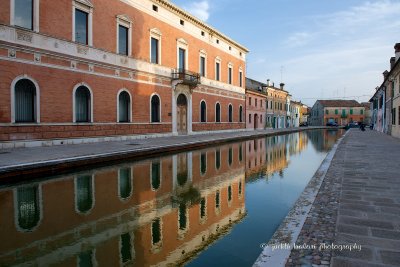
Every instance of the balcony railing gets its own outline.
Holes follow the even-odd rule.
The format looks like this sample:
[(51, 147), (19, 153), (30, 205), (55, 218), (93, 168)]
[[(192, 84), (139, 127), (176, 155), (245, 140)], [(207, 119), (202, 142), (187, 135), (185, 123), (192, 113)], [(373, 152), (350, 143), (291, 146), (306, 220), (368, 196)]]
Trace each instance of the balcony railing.
[(181, 80), (182, 82), (182, 84), (188, 85), (191, 87), (196, 87), (199, 83), (200, 85), (200, 74), (188, 71), (189, 70), (179, 69), (174, 69), (172, 73), (172, 79), (175, 80)]

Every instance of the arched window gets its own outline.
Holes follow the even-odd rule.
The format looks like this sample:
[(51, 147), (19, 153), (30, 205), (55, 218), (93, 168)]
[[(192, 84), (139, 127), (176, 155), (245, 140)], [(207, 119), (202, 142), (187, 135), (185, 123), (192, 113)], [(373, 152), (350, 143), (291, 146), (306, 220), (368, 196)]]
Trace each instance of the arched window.
[(90, 249), (92, 250), (83, 251), (79, 253), (77, 257), (78, 261), (78, 264), (77, 264), (79, 267), (84, 266), (94, 266), (95, 261), (95, 251), (94, 249)]
[(241, 105), (239, 108), (239, 122), (243, 122), (243, 108)]
[(78, 211), (82, 213), (86, 213), (90, 210), (91, 210), (94, 204), (94, 194), (93, 190), (94, 188), (93, 181), (93, 177), (90, 175), (81, 175), (83, 176), (78, 176), (76, 179), (76, 207)]
[(155, 190), (159, 189), (161, 184), (161, 163), (159, 162), (152, 162), (151, 165), (151, 181), (152, 189)]
[(221, 166), (221, 154), (220, 149), (217, 149), (215, 152), (215, 165), (217, 170), (219, 170)]
[(161, 243), (160, 242), (162, 241), (162, 233), (161, 224), (161, 220), (160, 218), (156, 218), (156, 219), (152, 221), (151, 231), (152, 237), (152, 245), (156, 245)]
[(84, 86), (80, 86), (76, 89), (75, 94), (75, 122), (91, 122), (91, 94), (88, 88)]
[(123, 263), (127, 263), (132, 261), (132, 240), (131, 235), (128, 231), (127, 233), (121, 235), (120, 238), (120, 258), (122, 262)]
[(185, 203), (181, 203), (179, 206), (178, 212), (179, 222), (179, 230), (186, 230), (187, 226), (187, 222), (188, 220), (187, 216), (188, 216), (187, 212), (187, 208)]
[(201, 219), (205, 218), (207, 212), (206, 207), (206, 198), (203, 197), (200, 202), (200, 217)]
[(231, 201), (232, 199), (232, 187), (230, 184), (228, 187), (228, 201)]
[(231, 166), (233, 162), (233, 148), (231, 147), (229, 148), (228, 157), (228, 162), (229, 166)]
[(18, 188), (16, 192), (18, 223), (18, 227), (25, 231), (30, 231), (37, 226), (40, 220), (41, 216), (40, 203), (39, 194), (39, 190), (38, 186), (30, 186)]
[(182, 171), (177, 173), (177, 181), (179, 186), (183, 186), (187, 183), (188, 179), (188, 174), (186, 170)]
[(126, 122), (130, 122), (131, 105), (131, 101), (129, 93), (125, 91), (123, 91), (119, 94), (118, 101), (118, 122), (122, 122), (122, 123)]
[(201, 175), (205, 175), (207, 170), (207, 156), (206, 152), (202, 153), (201, 152), (200, 159), (200, 169)]
[(216, 191), (215, 200), (215, 208), (218, 209), (220, 208), (220, 194), (219, 190)]
[(36, 92), (36, 88), (33, 82), (27, 79), (20, 79), (15, 85), (15, 94), (14, 98), (15, 104), (15, 122), (18, 123), (37, 122), (37, 114), (36, 116), (37, 111), (36, 100), (37, 96)]
[(206, 122), (207, 120), (206, 105), (205, 101), (201, 101), (201, 106), (200, 104), (201, 108), (200, 113), (200, 118), (201, 122)]
[(119, 169), (119, 177), (118, 175), (119, 182), (118, 180), (119, 186), (119, 194), (120, 198), (125, 199), (129, 198), (131, 196), (132, 192), (132, 180), (131, 169), (129, 168), (123, 168)]
[(154, 123), (158, 123), (161, 121), (160, 118), (160, 100), (159, 96), (155, 95), (153, 95), (151, 99), (151, 122)]
[(215, 116), (215, 121), (217, 122), (221, 122), (221, 110), (220, 103), (216, 103)]
[(228, 118), (229, 122), (233, 122), (233, 108), (231, 104), (230, 104), (228, 108)]

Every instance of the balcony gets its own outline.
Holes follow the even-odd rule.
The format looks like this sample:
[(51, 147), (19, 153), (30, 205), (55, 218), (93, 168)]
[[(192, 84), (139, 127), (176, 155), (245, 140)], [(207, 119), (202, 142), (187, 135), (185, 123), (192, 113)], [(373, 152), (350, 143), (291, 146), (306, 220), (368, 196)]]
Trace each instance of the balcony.
[(172, 80), (178, 80), (182, 81), (180, 83), (182, 84), (189, 85), (189, 87), (193, 88), (200, 84), (200, 74), (188, 71), (189, 70), (179, 69), (175, 69), (172, 73)]

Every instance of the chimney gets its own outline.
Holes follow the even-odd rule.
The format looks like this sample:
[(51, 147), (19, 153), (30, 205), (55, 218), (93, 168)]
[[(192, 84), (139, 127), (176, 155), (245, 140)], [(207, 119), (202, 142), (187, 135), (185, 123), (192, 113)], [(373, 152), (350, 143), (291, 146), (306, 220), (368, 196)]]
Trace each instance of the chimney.
[(388, 76), (389, 73), (386, 69), (383, 73), (384, 80), (386, 80)]
[(395, 64), (396, 60), (396, 58), (395, 57), (391, 57), (390, 60), (390, 70), (392, 70)]
[(270, 86), (270, 79), (267, 79), (267, 86)]
[(400, 43), (396, 43), (394, 47), (395, 51), (395, 60), (397, 63), (397, 61), (400, 57)]
[(280, 83), (280, 89), (283, 90), (284, 90), (285, 83), (284, 85), (284, 83)]

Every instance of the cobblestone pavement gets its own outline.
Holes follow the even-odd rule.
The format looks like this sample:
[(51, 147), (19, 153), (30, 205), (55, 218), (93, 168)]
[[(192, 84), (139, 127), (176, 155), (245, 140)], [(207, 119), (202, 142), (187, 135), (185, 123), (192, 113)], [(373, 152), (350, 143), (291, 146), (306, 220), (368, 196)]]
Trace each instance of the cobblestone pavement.
[[(315, 248), (297, 250), (293, 250), (285, 266), (321, 266), (344, 267), (400, 266), (400, 167), (399, 163), (400, 153), (400, 140), (374, 131), (362, 132), (353, 128), (342, 142), (337, 151), (322, 185), (299, 236), (296, 242), (297, 245), (315, 245)], [(332, 244), (336, 245), (357, 245), (357, 246), (337, 247), (331, 247)], [(361, 245), (361, 250), (356, 247)]]
[(138, 155), (140, 156), (153, 153), (165, 152), (187, 148), (194, 148), (203, 145), (209, 145), (223, 142), (268, 135), (277, 134), (282, 134), (302, 130), (309, 130), (322, 127), (308, 127), (306, 128), (272, 129), (252, 131), (241, 131), (225, 133), (217, 133), (151, 138), (147, 138), (125, 141), (121, 141), (94, 143), (74, 145), (66, 145), (43, 147), (20, 148), (0, 150), (0, 177), (4, 178), (11, 173), (20, 175), (24, 175), (23, 170), (28, 170), (34, 168), (48, 168), (63, 164), (71, 166), (74, 162), (87, 163), (94, 160), (100, 161), (112, 158), (121, 159), (121, 157)]

